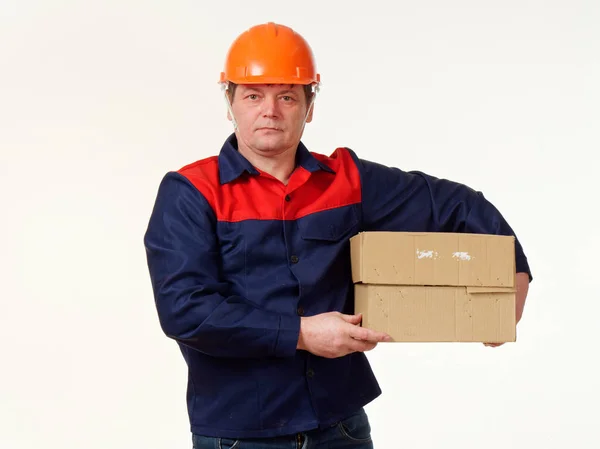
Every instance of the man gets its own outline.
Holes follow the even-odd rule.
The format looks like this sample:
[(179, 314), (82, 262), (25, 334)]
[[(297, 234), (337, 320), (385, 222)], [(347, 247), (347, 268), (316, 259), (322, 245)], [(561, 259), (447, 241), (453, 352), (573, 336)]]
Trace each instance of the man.
[[(310, 122), (320, 79), (309, 44), (290, 28), (270, 23), (253, 27), (238, 37), (230, 48), (221, 80), (235, 132), (226, 140), (218, 156), (209, 157), (167, 174), (161, 183), (145, 237), (145, 244), (160, 324), (166, 335), (177, 341), (189, 368), (187, 403), (195, 448), (320, 448), (372, 448), (369, 422), (363, 407), (382, 393), (364, 353), (390, 337), (360, 326), (361, 317), (354, 314), (348, 238), (365, 230), (515, 234), (498, 211), (479, 193), (463, 185), (416, 172), (406, 172), (360, 159), (351, 149), (339, 148), (330, 156), (312, 153), (300, 142), (305, 123)], [(530, 276), (529, 264), (517, 239), (518, 320), (522, 312)]]

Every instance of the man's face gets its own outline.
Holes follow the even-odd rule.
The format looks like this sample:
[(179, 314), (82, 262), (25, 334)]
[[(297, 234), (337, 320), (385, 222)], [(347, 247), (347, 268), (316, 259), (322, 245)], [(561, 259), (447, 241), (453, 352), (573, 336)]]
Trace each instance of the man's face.
[[(232, 103), (232, 110), (238, 126), (237, 132), (238, 142), (254, 152), (265, 156), (279, 154), (291, 148), (295, 149), (302, 135), (304, 119), (307, 111), (307, 102), (302, 85), (287, 85), (276, 84), (272, 85), (237, 85)], [(307, 120), (308, 123), (312, 120), (312, 111)]]

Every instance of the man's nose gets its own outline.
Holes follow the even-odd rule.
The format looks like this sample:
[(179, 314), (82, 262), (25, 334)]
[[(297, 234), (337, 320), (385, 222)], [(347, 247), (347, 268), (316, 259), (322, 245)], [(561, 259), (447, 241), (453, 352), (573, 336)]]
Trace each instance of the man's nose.
[(263, 116), (268, 117), (274, 117), (278, 116), (278, 111), (277, 98), (275, 97), (269, 96), (265, 96), (264, 100), (263, 101), (263, 108), (262, 113), (263, 111)]

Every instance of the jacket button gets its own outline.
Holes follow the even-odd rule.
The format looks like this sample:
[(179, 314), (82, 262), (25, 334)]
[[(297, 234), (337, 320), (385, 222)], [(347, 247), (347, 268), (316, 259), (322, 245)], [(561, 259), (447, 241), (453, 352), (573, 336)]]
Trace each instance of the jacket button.
[(293, 264), (298, 263), (299, 259), (296, 255), (292, 255), (290, 259)]
[(314, 377), (314, 373), (315, 374), (313, 369), (309, 368), (307, 371), (307, 376), (310, 378)]
[(297, 312), (298, 315), (302, 316), (304, 315), (304, 311), (303, 307), (298, 307)]
[(285, 197), (285, 201), (287, 202), (291, 201), (291, 199), (290, 195), (286, 195)]

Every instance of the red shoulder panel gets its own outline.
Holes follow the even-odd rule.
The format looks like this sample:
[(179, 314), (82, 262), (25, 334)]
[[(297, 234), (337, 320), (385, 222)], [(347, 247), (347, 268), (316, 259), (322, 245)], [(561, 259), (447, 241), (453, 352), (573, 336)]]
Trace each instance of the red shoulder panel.
[(293, 220), (323, 210), (355, 204), (361, 202), (361, 186), (359, 172), (349, 152), (343, 148), (338, 148), (329, 156), (311, 153), (317, 160), (331, 168), (336, 174), (321, 170), (311, 173), (299, 166), (291, 176), (287, 186), (263, 171), (258, 175), (251, 175), (245, 172), (237, 179), (229, 183), (221, 185), (219, 180), (218, 157), (214, 156), (188, 165), (179, 170), (204, 196), (214, 211), (219, 221), (235, 222), (245, 220)]

